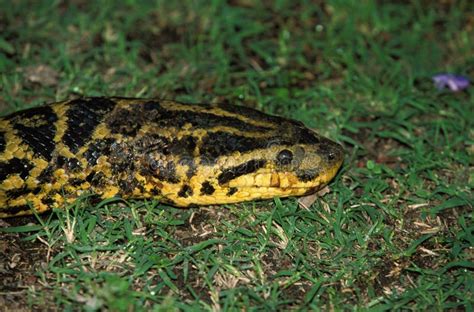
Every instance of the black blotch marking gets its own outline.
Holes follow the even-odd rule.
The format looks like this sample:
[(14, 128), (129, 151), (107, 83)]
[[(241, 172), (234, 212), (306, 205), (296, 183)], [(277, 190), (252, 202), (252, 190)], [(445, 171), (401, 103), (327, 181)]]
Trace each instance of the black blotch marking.
[(84, 153), (84, 156), (90, 165), (95, 165), (97, 161), (98, 158), (102, 155), (110, 155), (111, 147), (114, 141), (113, 139), (105, 139), (101, 140), (97, 140), (91, 143), (90, 144), (87, 149)]
[[(55, 148), (54, 136), (56, 132), (55, 124), (58, 119), (57, 115), (50, 106), (42, 106), (33, 108), (18, 112), (8, 116), (8, 118), (12, 124), (16, 134), (30, 147), (36, 155), (40, 155), (49, 162), (52, 158), (52, 154)], [(37, 123), (37, 126), (32, 125)]]
[(8, 176), (14, 174), (18, 174), (23, 180), (27, 178), (29, 175), (29, 171), (34, 167), (29, 161), (22, 159), (14, 158), (6, 162), (4, 162), (0, 163), (0, 181), (1, 181), (5, 180)]
[(209, 181), (207, 181), (203, 182), (203, 183), (200, 191), (202, 195), (211, 195), (215, 192), (215, 188), (213, 187)]
[(234, 187), (230, 187), (227, 193), (227, 196), (231, 196), (235, 194), (238, 190), (238, 188)]
[(183, 186), (178, 193), (178, 196), (184, 198), (186, 198), (193, 195), (193, 191), (191, 187), (190, 186), (185, 184)]
[(52, 165), (50, 165), (44, 169), (37, 178), (38, 182), (41, 183), (48, 183), (52, 181), (54, 168)]
[(139, 110), (134, 110), (120, 109), (107, 119), (106, 122), (110, 129), (112, 133), (119, 133), (123, 135), (130, 136), (135, 136), (142, 125), (144, 120), (146, 120), (145, 114), (144, 114)]
[(307, 128), (301, 123), (296, 121), (292, 121), (293, 125), (297, 127), (295, 127), (295, 132), (294, 136), (297, 141), (296, 143), (303, 144), (316, 144), (320, 143), (320, 136), (315, 132)]
[(247, 162), (237, 166), (225, 169), (218, 177), (218, 183), (221, 185), (226, 183), (240, 176), (254, 172), (261, 168), (265, 166), (266, 160), (261, 159), (257, 160), (251, 160)]
[[(42, 199), (43, 204), (48, 205), (46, 206), (51, 207), (57, 202), (51, 197), (47, 197)], [(53, 193), (51, 195), (57, 194), (57, 192)]]
[(204, 112), (194, 112), (175, 110), (177, 111), (164, 109), (158, 102), (151, 101), (143, 104), (143, 109), (146, 113), (144, 114), (148, 120), (153, 122), (160, 126), (173, 126), (180, 128), (187, 124), (192, 124), (193, 128), (207, 129), (218, 126), (222, 126), (231, 127), (243, 131), (258, 131), (258, 132), (270, 130), (273, 128), (252, 125), (233, 117), (221, 116)]
[(84, 181), (81, 179), (77, 178), (73, 178), (68, 181), (70, 185), (77, 187), (81, 185)]
[(0, 131), (0, 154), (4, 152), (6, 147), (5, 132)]
[(92, 171), (86, 178), (86, 181), (90, 183), (93, 187), (98, 187), (105, 186), (105, 177), (104, 173), (100, 172), (96, 172)]
[(161, 136), (157, 134), (150, 134), (145, 136), (133, 143), (133, 148), (137, 153), (146, 154), (154, 153), (159, 154), (166, 156), (171, 155), (176, 155), (181, 157), (180, 163), (184, 165), (190, 165), (197, 145), (196, 138), (191, 136), (186, 136), (180, 139), (169, 140), (168, 138)]
[(68, 171), (75, 172), (76, 172), (83, 168), (82, 167), (81, 163), (78, 159), (74, 158), (69, 158), (61, 156), (58, 156), (57, 159), (57, 166), (60, 168), (62, 168)]
[(270, 115), (249, 107), (234, 105), (227, 103), (219, 103), (218, 107), (228, 112), (245, 116), (254, 120), (259, 121), (274, 123), (277, 125), (281, 124), (287, 120), (287, 119), (277, 116)]
[(27, 187), (23, 187), (19, 189), (10, 190), (6, 191), (6, 195), (8, 199), (9, 198), (15, 199), (24, 196), (29, 195), (27, 194), (31, 193), (34, 195), (38, 194), (41, 190), (40, 186), (32, 189), (28, 189)]
[(180, 155), (193, 155), (193, 153), (195, 149), (197, 144), (196, 142), (196, 138), (195, 138), (191, 136), (186, 136), (182, 138), (178, 140), (178, 139), (173, 140), (169, 145), (169, 151), (171, 154)]
[(203, 164), (207, 163), (212, 164), (221, 156), (228, 155), (238, 151), (238, 152), (243, 153), (250, 151), (267, 147), (268, 143), (264, 140), (260, 139), (241, 136), (225, 132), (213, 132), (204, 137), (202, 141), (202, 145), (200, 146), (201, 162)]
[(80, 99), (74, 100), (69, 103), (70, 107), (66, 114), (67, 118), (67, 129), (64, 135), (63, 140), (64, 144), (70, 148), (71, 152), (76, 153), (91, 137), (97, 125), (101, 123), (105, 115), (112, 111), (116, 104), (114, 101), (104, 98), (90, 98), (86, 99)]
[(33, 195), (36, 195), (40, 193), (42, 189), (41, 187), (36, 187), (30, 190)]
[(162, 108), (160, 102), (156, 101), (150, 101), (143, 104), (143, 109), (146, 111), (151, 112), (149, 111), (161, 110)]
[(2, 213), (4, 213), (8, 215), (15, 215), (21, 212), (28, 211), (32, 208), (28, 205), (22, 205), (20, 206), (10, 206), (6, 208), (2, 208)]
[(303, 182), (308, 182), (315, 179), (320, 173), (321, 172), (317, 169), (309, 169), (307, 170), (300, 170), (296, 171), (296, 174), (299, 180)]
[(160, 190), (156, 188), (152, 188), (150, 191), (153, 196), (161, 196), (161, 194), (162, 194)]

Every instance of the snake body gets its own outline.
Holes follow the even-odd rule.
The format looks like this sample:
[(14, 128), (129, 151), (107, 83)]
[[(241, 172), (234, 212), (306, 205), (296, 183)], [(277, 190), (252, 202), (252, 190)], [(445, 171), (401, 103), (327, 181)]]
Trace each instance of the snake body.
[(31, 214), (33, 209), (42, 212), (71, 203), (83, 194), (91, 193), (103, 199), (118, 196), (125, 198), (153, 198), (177, 207), (231, 203), (250, 200), (303, 195), (317, 191), (334, 177), (344, 159), (341, 146), (307, 128), (300, 122), (266, 114), (250, 108), (226, 104), (189, 104), (151, 99), (109, 98), (98, 97), (70, 100), (28, 109), (0, 118), (0, 218)]

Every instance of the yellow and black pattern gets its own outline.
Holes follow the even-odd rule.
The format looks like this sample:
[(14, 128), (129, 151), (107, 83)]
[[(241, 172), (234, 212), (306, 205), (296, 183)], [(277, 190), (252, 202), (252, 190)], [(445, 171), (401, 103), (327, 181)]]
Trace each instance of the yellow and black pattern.
[(32, 213), (31, 207), (41, 212), (72, 202), (84, 192), (90, 192), (104, 198), (119, 196), (126, 198), (156, 198), (163, 202), (179, 207), (231, 203), (249, 200), (302, 195), (314, 192), (330, 181), (344, 160), (341, 146), (308, 129), (300, 122), (268, 115), (250, 108), (226, 104), (194, 105), (162, 100), (115, 98), (84, 98), (47, 105), (18, 112), (0, 119), (0, 217), (18, 216)]

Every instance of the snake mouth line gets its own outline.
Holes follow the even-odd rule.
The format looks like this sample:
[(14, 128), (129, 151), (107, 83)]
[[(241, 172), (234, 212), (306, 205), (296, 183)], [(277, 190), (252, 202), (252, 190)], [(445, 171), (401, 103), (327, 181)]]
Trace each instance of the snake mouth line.
[(278, 193), (291, 195), (302, 194), (310, 194), (315, 192), (319, 190), (327, 184), (324, 183), (316, 186), (310, 186), (306, 187), (302, 186), (277, 187), (265, 186), (239, 186), (237, 185), (233, 187), (240, 191), (244, 191), (248, 192), (250, 191), (260, 193), (278, 194)]

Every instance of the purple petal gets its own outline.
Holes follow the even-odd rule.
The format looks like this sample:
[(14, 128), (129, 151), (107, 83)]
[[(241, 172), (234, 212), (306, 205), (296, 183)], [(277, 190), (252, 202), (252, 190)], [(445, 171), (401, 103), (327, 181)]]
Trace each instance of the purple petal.
[(432, 77), (434, 83), (436, 87), (437, 88), (441, 90), (447, 87), (452, 91), (455, 92), (460, 91), (467, 88), (468, 87), (470, 83), (468, 78), (460, 75), (458, 75), (443, 73), (444, 74), (439, 74)]

